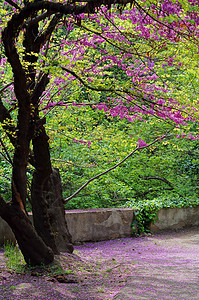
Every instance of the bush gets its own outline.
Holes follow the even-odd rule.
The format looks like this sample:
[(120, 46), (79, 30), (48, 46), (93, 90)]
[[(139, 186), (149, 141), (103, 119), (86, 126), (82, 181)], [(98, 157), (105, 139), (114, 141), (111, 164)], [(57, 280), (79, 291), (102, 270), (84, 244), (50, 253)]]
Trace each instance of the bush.
[(134, 235), (139, 235), (144, 232), (149, 234), (150, 230), (149, 227), (151, 223), (154, 223), (157, 219), (157, 212), (162, 208), (169, 208), (180, 207), (178, 208), (187, 207), (195, 207), (199, 205), (199, 198), (189, 197), (182, 198), (177, 196), (172, 198), (166, 197), (154, 198), (156, 199), (151, 200), (135, 201), (137, 200), (133, 199), (125, 203), (125, 207), (130, 207), (134, 209), (135, 211), (135, 218), (132, 224), (133, 232)]

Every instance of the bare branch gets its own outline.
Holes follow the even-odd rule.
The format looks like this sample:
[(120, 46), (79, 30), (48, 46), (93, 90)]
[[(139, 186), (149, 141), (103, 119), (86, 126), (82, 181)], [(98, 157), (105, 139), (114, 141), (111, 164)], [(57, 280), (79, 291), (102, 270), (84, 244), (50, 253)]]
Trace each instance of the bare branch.
[(12, 160), (6, 147), (2, 139), (0, 137), (0, 143), (2, 146), (7, 156), (8, 160), (12, 166)]
[[(6, 161), (9, 163), (11, 162), (9, 160), (4, 153), (0, 152), (0, 154), (5, 160)], [(5, 177), (5, 176), (4, 175), (4, 177)], [(8, 179), (8, 178), (7, 177), (7, 179)]]
[(12, 6), (19, 10), (21, 10), (21, 9), (14, 1), (10, 0), (6, 0), (5, 2), (6, 2)]
[(38, 44), (38, 48), (41, 48), (49, 38), (54, 30), (60, 19), (62, 15), (63, 14), (56, 14), (52, 19), (50, 22), (50, 23), (44, 33), (40, 35), (35, 39), (34, 43), (37, 44)]
[(41, 14), (34, 18), (29, 19), (24, 23), (24, 27), (34, 24), (36, 24), (44, 19), (49, 16), (49, 12), (45, 12)]
[(73, 71), (63, 66), (61, 66), (62, 69), (67, 72), (74, 76), (74, 77), (80, 81), (83, 85), (89, 89), (96, 91), (112, 92), (114, 92), (118, 91), (123, 92), (123, 91), (119, 89), (117, 90), (112, 89), (98, 88), (91, 86), (85, 82), (82, 78)]
[(151, 143), (141, 147), (137, 147), (128, 155), (121, 161), (112, 167), (101, 173), (97, 175), (90, 179), (83, 185), (73, 194), (69, 197), (64, 200), (65, 204), (66, 203), (73, 198), (92, 181), (99, 178), (100, 177), (106, 174), (116, 168), (122, 164), (136, 152), (136, 151), (144, 149), (149, 147), (157, 142), (161, 141), (161, 140), (170, 137), (168, 136), (162, 136), (164, 137), (159, 137), (157, 138), (152, 142)]
[[(134, 197), (134, 198), (141, 197), (141, 198), (145, 196), (150, 193), (157, 192), (158, 192), (162, 191), (163, 189), (149, 189), (149, 190), (135, 194)], [(172, 191), (174, 189), (170, 187), (171, 188), (163, 188), (165, 189), (164, 190), (168, 190)]]
[(1, 89), (0, 88), (0, 93), (1, 93), (14, 83), (15, 82), (11, 82), (9, 83)]
[(139, 177), (145, 180), (152, 180), (150, 179), (160, 180), (164, 182), (169, 185), (173, 190), (174, 188), (174, 186), (170, 181), (163, 177), (155, 176), (141, 176)]

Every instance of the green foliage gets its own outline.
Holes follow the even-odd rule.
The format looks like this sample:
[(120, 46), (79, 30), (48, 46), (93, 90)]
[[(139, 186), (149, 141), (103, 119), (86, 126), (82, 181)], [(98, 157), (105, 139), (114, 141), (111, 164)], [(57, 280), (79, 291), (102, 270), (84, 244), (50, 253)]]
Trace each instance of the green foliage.
[[(167, 123), (163, 124), (158, 120), (147, 117), (145, 122), (138, 120), (130, 124), (126, 119), (111, 118), (102, 112), (90, 107), (72, 107), (62, 111), (58, 108), (52, 111), (53, 116), (49, 115), (49, 123), (48, 132), (50, 136), (50, 142), (53, 165), (59, 168), (61, 173), (63, 185), (64, 198), (68, 197), (72, 194), (89, 179), (115, 165), (131, 152), (135, 147), (139, 137), (148, 143), (159, 136), (170, 133), (171, 137), (135, 154), (121, 166), (91, 183), (74, 198), (67, 203), (66, 209), (84, 209), (93, 208), (114, 207), (122, 205), (129, 199), (136, 198), (136, 200), (153, 199), (157, 197), (168, 196), (172, 197), (180, 195), (182, 197), (192, 196), (196, 197), (198, 194), (199, 180), (198, 175), (198, 161), (197, 154), (199, 146), (199, 142), (192, 140), (175, 138), (179, 133), (179, 129), (174, 129)], [(74, 142), (74, 138), (77, 141), (91, 141), (90, 147), (79, 142)], [(166, 183), (166, 179), (170, 184)]]
[[(135, 148), (138, 138), (141, 138), (148, 143), (157, 137), (169, 132), (174, 135), (168, 139), (158, 143), (147, 149), (138, 152), (122, 165), (99, 179), (92, 182), (75, 197), (67, 203), (66, 209), (87, 209), (92, 208), (115, 207), (123, 205), (129, 199), (136, 198), (137, 201), (147, 199), (151, 200), (155, 198), (164, 197), (197, 197), (199, 193), (198, 158), (199, 142), (197, 141), (185, 139), (178, 139), (174, 137), (179, 133), (179, 129), (174, 129), (168, 124), (163, 124), (159, 121), (148, 117), (145, 122), (137, 120), (133, 123), (129, 123), (126, 119), (111, 118), (102, 112), (90, 107), (68, 107), (67, 109), (55, 108), (52, 112), (48, 114), (48, 133), (50, 137), (50, 142), (52, 162), (53, 166), (58, 167), (61, 173), (63, 186), (64, 198), (68, 197), (72, 194), (89, 179), (111, 167), (119, 162)], [(0, 184), (0, 189), (8, 202), (11, 196), (10, 186), (11, 168), (8, 162), (0, 160), (0, 171), (2, 180)], [(156, 177), (165, 178), (172, 184), (173, 188), (163, 181), (154, 178)], [(28, 178), (30, 184), (32, 175), (32, 169), (29, 165), (28, 170)], [(91, 141), (90, 147), (79, 142), (74, 142), (74, 139), (78, 141), (82, 140), (87, 142)], [(32, 210), (29, 204), (28, 210)], [(197, 127), (192, 130), (198, 130)]]
[(12, 244), (13, 243), (6, 243), (4, 246), (5, 255), (6, 259), (6, 264), (7, 268), (13, 270), (18, 273), (23, 271), (25, 263), (23, 256), (21, 252), (17, 246)]
[[(66, 28), (59, 25), (52, 37), (51, 45), (46, 58), (39, 54), (39, 59), (46, 59), (46, 72), (50, 70), (51, 76), (54, 83), (51, 88), (51, 93), (46, 92), (40, 99), (45, 102), (53, 101), (58, 102), (62, 100), (69, 106), (55, 107), (47, 114), (47, 128), (50, 139), (51, 154), (53, 166), (60, 168), (63, 183), (64, 199), (69, 196), (88, 180), (97, 174), (104, 171), (120, 161), (136, 147), (137, 139), (142, 138), (146, 143), (166, 133), (177, 135), (183, 131), (179, 128), (173, 129), (170, 125), (146, 116), (143, 121), (136, 120), (133, 124), (124, 119), (115, 118), (96, 109), (95, 103), (105, 102), (109, 105), (107, 98), (110, 94), (87, 89), (83, 84), (77, 84), (77, 81), (69, 81), (58, 65), (68, 66), (69, 62), (67, 55), (62, 57), (60, 53), (60, 44), (63, 36), (67, 34)], [(198, 148), (198, 142), (189, 140), (180, 140), (173, 138), (147, 149), (137, 153), (120, 167), (96, 181), (91, 182), (80, 194), (66, 205), (66, 209), (109, 207), (119, 206), (123, 204), (129, 199), (136, 198), (136, 200), (153, 199), (154, 197), (177, 196), (198, 196), (199, 180), (199, 171), (197, 154)], [(182, 40), (160, 46), (158, 40), (154, 45), (150, 40), (134, 37), (133, 47), (138, 50), (147, 57), (148, 51), (154, 58), (154, 71), (162, 79), (157, 81), (158, 85), (166, 84), (171, 87), (172, 96), (181, 102), (197, 103), (198, 87), (198, 55), (196, 49), (197, 45), (187, 40), (184, 44)], [(112, 45), (103, 42), (96, 48), (90, 47), (86, 48), (84, 59), (77, 61), (72, 68), (88, 85), (105, 88), (109, 86), (114, 87), (127, 88), (132, 85), (131, 79), (114, 63), (111, 68), (108, 61), (101, 62), (98, 67), (106, 67), (102, 77), (94, 75), (92, 85), (88, 80), (88, 67), (92, 61), (94, 63), (101, 58), (100, 50), (104, 49), (117, 56), (120, 51)], [(8, 202), (11, 197), (10, 183), (11, 173), (11, 167), (7, 161), (3, 161), (4, 149), (0, 146), (0, 191)], [(3, 69), (5, 73), (0, 80), (0, 88), (12, 80), (12, 73), (11, 68), (7, 62)], [(87, 33), (84, 29), (78, 26), (68, 36), (68, 41)], [(136, 33), (133, 26), (121, 20), (116, 20), (116, 25), (122, 25), (128, 29), (129, 37)], [(8, 4), (4, 3), (1, 13), (4, 22), (9, 19), (8, 8), (10, 13), (12, 9)], [(91, 30), (98, 30), (100, 26), (87, 19), (81, 23)], [(173, 66), (164, 66), (164, 57), (175, 57)], [(155, 179), (145, 179), (159, 177), (169, 180), (173, 188), (163, 181)], [(188, 1), (180, 1), (185, 10), (191, 9)], [(4, 98), (12, 99), (12, 93), (6, 88)], [(154, 1), (139, 1), (140, 5), (151, 5)], [(71, 106), (72, 102), (87, 104), (83, 107)], [(18, 51), (22, 46), (22, 33), (18, 41)], [(116, 40), (115, 45), (126, 47), (124, 43)], [(11, 147), (7, 141), (6, 145), (12, 158), (12, 151)], [(28, 173), (29, 183), (31, 180), (32, 168), (29, 168)], [(91, 142), (90, 148), (78, 141)], [(13, 120), (16, 120), (16, 112), (14, 109), (11, 113)], [(45, 68), (41, 62), (38, 66), (38, 70)], [(62, 83), (55, 82), (58, 77), (62, 78)], [(63, 49), (69, 50), (71, 46), (66, 44)], [(6, 107), (10, 107), (10, 101), (4, 103)], [(171, 23), (176, 16), (169, 16)], [(86, 40), (90, 41), (92, 35), (88, 35)], [(179, 61), (182, 65), (179, 69)], [(0, 131), (2, 138), (2, 127)]]
[(198, 198), (190, 197), (184, 197), (182, 198), (178, 196), (174, 197), (164, 197), (156, 198), (152, 200), (149, 200), (137, 201), (134, 199), (125, 203), (125, 207), (130, 207), (134, 209), (135, 211), (134, 216), (135, 216), (134, 220), (132, 224), (133, 233), (134, 235), (138, 235), (144, 232), (149, 233), (150, 231), (150, 224), (155, 222), (157, 219), (157, 215), (158, 211), (162, 208), (172, 208), (179, 207), (177, 208), (190, 207), (194, 207), (199, 206), (199, 200)]
[(1, 157), (0, 160), (0, 175), (1, 179), (0, 184), (0, 193), (3, 194), (5, 200), (9, 201), (11, 198), (10, 180), (11, 172), (10, 164), (6, 161), (1, 160)]

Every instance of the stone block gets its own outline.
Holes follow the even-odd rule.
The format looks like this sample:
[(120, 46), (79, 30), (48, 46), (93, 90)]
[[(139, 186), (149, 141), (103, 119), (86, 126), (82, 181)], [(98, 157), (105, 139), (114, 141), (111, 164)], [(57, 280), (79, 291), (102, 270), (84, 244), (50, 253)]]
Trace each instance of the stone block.
[(78, 210), (66, 211), (66, 219), (68, 226), (69, 231), (72, 236), (73, 242), (94, 241), (106, 240), (119, 238), (126, 237), (130, 237), (132, 233), (131, 225), (133, 218), (133, 210), (130, 208), (105, 208), (103, 209), (98, 209)]
[(199, 205), (198, 207), (178, 208), (164, 208), (159, 210), (158, 213), (158, 220), (153, 224), (151, 224), (150, 229), (152, 233), (156, 233), (162, 231), (177, 230), (194, 226), (199, 226)]

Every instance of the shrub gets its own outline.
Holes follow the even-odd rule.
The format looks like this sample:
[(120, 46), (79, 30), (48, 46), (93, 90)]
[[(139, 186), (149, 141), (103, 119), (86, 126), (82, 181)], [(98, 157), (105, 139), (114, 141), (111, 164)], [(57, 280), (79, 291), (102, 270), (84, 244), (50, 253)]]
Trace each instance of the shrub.
[(149, 233), (150, 231), (149, 227), (151, 223), (154, 223), (157, 219), (157, 212), (162, 208), (169, 208), (180, 207), (178, 208), (187, 207), (195, 207), (199, 205), (199, 200), (198, 198), (190, 197), (183, 197), (177, 196), (172, 198), (166, 197), (164, 197), (156, 198), (152, 200), (147, 200), (137, 201), (134, 199), (130, 200), (125, 203), (125, 207), (130, 207), (134, 209), (135, 211), (135, 216), (134, 220), (132, 224), (133, 232), (134, 235), (138, 235), (144, 232)]

